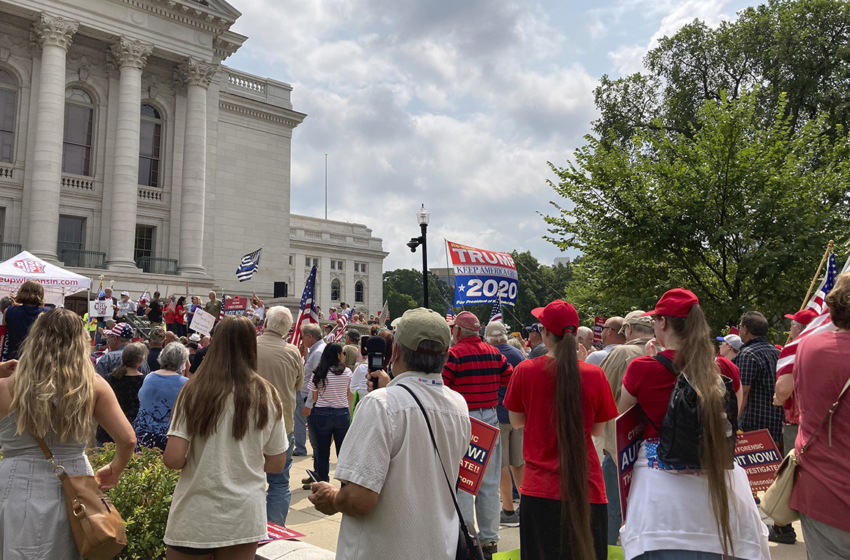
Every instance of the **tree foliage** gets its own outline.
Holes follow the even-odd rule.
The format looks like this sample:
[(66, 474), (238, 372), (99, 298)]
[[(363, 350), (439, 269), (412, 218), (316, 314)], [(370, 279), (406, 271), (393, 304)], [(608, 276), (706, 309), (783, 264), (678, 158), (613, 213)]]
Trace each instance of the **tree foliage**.
[(765, 4), (740, 11), (736, 20), (711, 28), (698, 19), (660, 42), (644, 59), (645, 71), (616, 80), (604, 75), (594, 97), (601, 116), (593, 124), (593, 134), (566, 167), (552, 167), (559, 179), (552, 187), (570, 202), (556, 206), (558, 213), (547, 217), (553, 242), (563, 248), (579, 248), (584, 254), (573, 266), (575, 277), (565, 293), (584, 316), (620, 314), (635, 308), (649, 308), (666, 289), (682, 285), (696, 291), (716, 329), (735, 320), (744, 309), (759, 309), (777, 323), (785, 313), (798, 307), (830, 237), (841, 243), (848, 235), (848, 152), (846, 132), (850, 117), (850, 5), (842, 0), (770, 0)]
[(733, 100), (721, 90), (719, 101), (704, 100), (688, 133), (662, 128), (639, 128), (626, 146), (611, 133), (608, 145), (591, 136), (566, 168), (552, 167), (560, 180), (551, 186), (574, 206), (558, 207), (559, 215), (547, 217), (553, 242), (563, 248), (579, 248), (584, 254), (576, 274), (582, 279), (569, 295), (585, 307), (592, 302), (598, 314), (621, 314), (633, 307), (649, 308), (670, 287), (685, 286), (698, 294), (715, 328), (738, 318), (744, 309), (757, 309), (776, 319), (798, 305), (830, 237), (847, 233), (850, 224), (848, 146), (845, 134), (828, 134), (832, 127), (827, 114), (807, 121), (794, 129), (794, 118), (781, 95), (774, 119), (766, 125), (760, 115), (759, 93), (743, 91)]

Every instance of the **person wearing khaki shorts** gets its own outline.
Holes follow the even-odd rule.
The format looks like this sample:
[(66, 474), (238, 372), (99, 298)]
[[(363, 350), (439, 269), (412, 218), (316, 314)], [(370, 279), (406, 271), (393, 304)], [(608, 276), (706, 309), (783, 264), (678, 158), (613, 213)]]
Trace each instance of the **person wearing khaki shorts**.
[[(522, 483), (524, 463), (522, 451), (523, 430), (511, 428), (508, 410), (502, 405), (507, 387), (500, 387), (498, 391), (498, 400), (497, 413), (500, 431), (501, 461), (501, 470), (499, 490), (503, 509), (500, 513), (500, 525), (507, 527), (519, 527), (519, 513), (514, 509), (511, 473), (515, 485), (519, 489)], [(520, 350), (508, 344), (507, 330), (501, 321), (492, 321), (485, 327), (485, 341), (499, 350), (513, 368), (526, 358)]]

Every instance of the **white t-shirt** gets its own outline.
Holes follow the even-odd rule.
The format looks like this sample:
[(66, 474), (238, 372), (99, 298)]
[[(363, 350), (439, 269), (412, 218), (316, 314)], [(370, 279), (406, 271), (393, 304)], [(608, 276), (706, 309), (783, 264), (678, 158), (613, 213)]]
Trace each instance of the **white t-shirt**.
[[(335, 475), (337, 480), (355, 483), (380, 494), (376, 507), (366, 516), (342, 516), (336, 555), (337, 560), (368, 560), (416, 557), (431, 560), (453, 560), (457, 549), (459, 522), (443, 471), (444, 467), (452, 484), (457, 480), (460, 462), (469, 447), (471, 427), (466, 403), (462, 396), (442, 384), (442, 375), (410, 372), (396, 376), (386, 389), (375, 390), (360, 402), (338, 459)], [(423, 414), (410, 394), (396, 385), (401, 383), (413, 390), (427, 411), (443, 463), (442, 467), (431, 442)], [(412, 517), (418, 529), (411, 530)]]
[(362, 363), (354, 369), (351, 385), (351, 391), (359, 393), (362, 400), (368, 393), (368, 382), (367, 378), (368, 370), (368, 363)]
[[(641, 445), (634, 471), (628, 501), (627, 520), (620, 533), (626, 560), (630, 560), (651, 550), (678, 550), (701, 551), (718, 554), (723, 552), (708, 493), (708, 480), (706, 476), (669, 472), (648, 467), (645, 445)], [(735, 558), (746, 560), (770, 560), (767, 526), (762, 522), (750, 490), (747, 475), (736, 463), (729, 475), (730, 526)]]
[(265, 429), (257, 430), (253, 424), (241, 441), (236, 441), (231, 435), (234, 416), (233, 400), (231, 396), (215, 434), (207, 438), (193, 438), (185, 432), (184, 414), (179, 423), (172, 423), (168, 434), (191, 441), (185, 464), (175, 489), (163, 541), (168, 545), (198, 548), (216, 548), (256, 542), (266, 537), (267, 529), (264, 461), (264, 454), (271, 456), (278, 455), (287, 451), (288, 441), (283, 420), (268, 423)]

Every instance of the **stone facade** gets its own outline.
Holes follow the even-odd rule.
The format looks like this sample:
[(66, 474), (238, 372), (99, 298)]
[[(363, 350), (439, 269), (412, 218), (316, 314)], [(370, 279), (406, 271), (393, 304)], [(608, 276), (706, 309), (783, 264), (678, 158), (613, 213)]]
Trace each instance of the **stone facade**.
[[(247, 38), (229, 30), (240, 12), (222, 0), (80, 0), (72, 3), (47, 0), (0, 0), (0, 101), (14, 113), (0, 116), (0, 196), (2, 249), (5, 258), (19, 246), (37, 255), (97, 279), (102, 273), (118, 290), (176, 292), (204, 293), (211, 288), (231, 294), (255, 292), (270, 299), (276, 282), (287, 282), (289, 294), (282, 302), (296, 306), (304, 286), (304, 261), (307, 256), (320, 260), (319, 303), (325, 309), (330, 308), (332, 279), (340, 282), (340, 295), (353, 303), (361, 292), (365, 301), (357, 305), (376, 313), (382, 305), (382, 243), (364, 226), (290, 215), (290, 171), (292, 132), (307, 116), (292, 109), (290, 85), (248, 74), (222, 64)], [(250, 282), (239, 283), (234, 273), (242, 256), (263, 246), (261, 269)]]

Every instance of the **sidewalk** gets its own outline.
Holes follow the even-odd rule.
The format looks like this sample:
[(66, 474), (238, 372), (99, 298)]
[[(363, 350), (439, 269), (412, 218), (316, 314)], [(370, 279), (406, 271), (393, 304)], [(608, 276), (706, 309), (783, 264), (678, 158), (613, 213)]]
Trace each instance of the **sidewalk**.
[[(306, 535), (300, 540), (324, 549), (335, 551), (341, 518), (341, 513), (330, 517), (317, 512), (307, 498), (310, 492), (301, 488), (300, 480), (307, 476), (306, 469), (312, 468), (312, 457), (294, 457), (291, 473), (292, 500), (286, 526)], [(794, 545), (783, 545), (771, 543), (771, 560), (806, 560), (806, 549), (802, 539), (802, 532), (798, 522), (794, 524), (798, 537), (798, 543)], [(519, 528), (511, 528), (501, 527), (500, 534), (499, 551), (508, 551), (520, 548)], [(336, 463), (336, 456), (332, 448), (331, 457), (331, 484), (339, 485), (333, 478)]]

